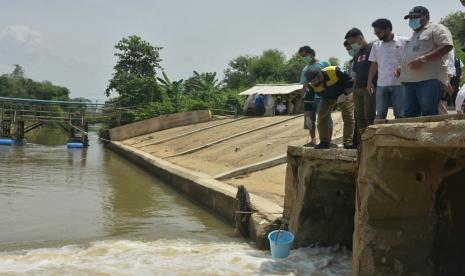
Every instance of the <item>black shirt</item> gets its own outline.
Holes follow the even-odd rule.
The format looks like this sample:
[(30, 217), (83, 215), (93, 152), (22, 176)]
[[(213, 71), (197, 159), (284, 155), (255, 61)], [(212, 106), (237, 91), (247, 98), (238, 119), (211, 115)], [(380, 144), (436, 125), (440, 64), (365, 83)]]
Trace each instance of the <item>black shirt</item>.
[[(358, 53), (354, 56), (353, 71), (356, 75), (355, 77), (354, 88), (366, 88), (369, 74), (369, 70), (372, 62), (369, 61), (369, 57), (371, 52), (372, 46), (372, 42), (365, 47), (360, 49)], [(372, 82), (376, 83), (376, 79)]]

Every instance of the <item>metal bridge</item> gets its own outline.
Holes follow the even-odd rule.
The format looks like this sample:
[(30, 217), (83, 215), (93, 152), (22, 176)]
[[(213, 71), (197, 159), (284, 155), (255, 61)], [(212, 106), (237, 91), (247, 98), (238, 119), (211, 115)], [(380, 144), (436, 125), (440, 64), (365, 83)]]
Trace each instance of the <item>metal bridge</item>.
[(56, 124), (65, 130), (69, 136), (69, 141), (82, 143), (84, 147), (88, 147), (88, 139), (87, 134), (89, 121), (92, 122), (113, 119), (120, 123), (121, 119), (121, 114), (125, 109), (113, 104), (101, 104), (86, 102), (79, 102), (48, 100), (42, 100), (4, 97), (0, 97), (0, 138), (10, 138), (20, 144), (24, 141), (26, 133), (45, 124)]

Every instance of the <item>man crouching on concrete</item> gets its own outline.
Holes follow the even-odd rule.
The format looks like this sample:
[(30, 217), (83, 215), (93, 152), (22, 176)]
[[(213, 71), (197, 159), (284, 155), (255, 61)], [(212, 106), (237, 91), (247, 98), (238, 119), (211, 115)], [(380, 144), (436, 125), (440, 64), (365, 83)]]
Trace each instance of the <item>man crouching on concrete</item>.
[(314, 147), (317, 149), (328, 149), (330, 145), (330, 140), (331, 134), (329, 133), (328, 122), (331, 117), (331, 113), (334, 107), (338, 104), (337, 99), (341, 94), (346, 94), (345, 100), (340, 103), (341, 112), (344, 125), (343, 128), (343, 138), (344, 148), (353, 148), (352, 139), (355, 121), (354, 118), (354, 106), (352, 93), (350, 93), (353, 83), (350, 76), (335, 66), (330, 66), (323, 69), (312, 69), (306, 73), (307, 80), (309, 80), (309, 87), (310, 91), (313, 95), (317, 94), (321, 96), (321, 99), (317, 115), (317, 127), (320, 139), (320, 143)]

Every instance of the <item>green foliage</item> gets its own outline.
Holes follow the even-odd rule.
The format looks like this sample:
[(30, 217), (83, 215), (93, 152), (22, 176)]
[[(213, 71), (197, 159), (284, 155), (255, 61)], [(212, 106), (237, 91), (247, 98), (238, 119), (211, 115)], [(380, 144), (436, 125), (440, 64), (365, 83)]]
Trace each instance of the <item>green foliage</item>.
[(65, 87), (57, 86), (48, 81), (38, 82), (25, 77), (24, 69), (19, 65), (15, 64), (13, 72), (10, 74), (5, 74), (0, 77), (0, 96), (5, 97), (24, 98), (46, 100), (69, 100), (70, 91)]
[(25, 76), (25, 72), (23, 68), (18, 64), (14, 64), (14, 69), (10, 76), (13, 78), (24, 78)]
[(299, 82), (302, 69), (306, 63), (296, 52), (288, 61), (283, 52), (275, 49), (265, 50), (260, 56), (240, 56), (236, 58), (229, 63), (228, 67), (224, 72), (225, 76), (224, 80), (225, 88), (230, 89), (243, 90), (249, 88), (255, 84), (260, 83), (295, 83)]
[(199, 74), (197, 71), (193, 71), (193, 76), (188, 79), (185, 84), (186, 94), (197, 97), (203, 100), (207, 100), (210, 96), (211, 97), (220, 90), (220, 86), (219, 81), (216, 77), (216, 72), (208, 72)]
[(114, 54), (118, 59), (114, 69), (113, 77), (110, 81), (105, 93), (108, 97), (114, 90), (119, 96), (120, 100), (123, 100), (132, 105), (136, 105), (143, 104), (154, 101), (163, 101), (163, 96), (160, 88), (157, 82), (156, 74), (156, 70), (161, 68), (160, 64), (159, 51), (163, 48), (154, 46), (137, 36), (133, 35), (126, 38), (121, 39), (115, 46), (118, 52)]
[(284, 73), (284, 79), (289, 83), (296, 83), (300, 82), (300, 80), (302, 69), (306, 64), (306, 62), (302, 59), (298, 53), (296, 53), (287, 61)]
[(229, 62), (228, 68), (224, 72), (225, 77), (224, 82), (228, 89), (239, 89), (244, 87), (248, 88), (254, 85), (256, 81), (252, 75), (249, 69), (251, 65), (258, 57), (244, 56), (240, 56)]
[(177, 81), (172, 82), (164, 71), (162, 73), (163, 78), (157, 78), (161, 85), (161, 88), (164, 96), (168, 96), (172, 102), (175, 108), (177, 108), (180, 106), (180, 102), (182, 97), (184, 93), (184, 82), (182, 79)]
[[(460, 11), (456, 11), (458, 12), (453, 12), (448, 15), (440, 20), (440, 23), (444, 25), (451, 31), (452, 35), (455, 40), (459, 40), (462, 44), (464, 43), (463, 39), (465, 39), (465, 24), (463, 20), (465, 13)], [(461, 48), (460, 46), (459, 49)]]
[[(456, 56), (463, 62), (465, 63), (465, 54), (462, 50), (465, 44), (465, 24), (463, 19), (465, 15), (465, 13), (460, 11), (456, 11), (458, 12), (453, 12), (444, 18), (440, 19), (440, 23), (446, 26), (450, 30), (452, 35), (454, 39), (454, 47), (456, 52)], [(465, 83), (465, 78), (462, 77), (461, 85)], [(463, 71), (462, 76), (465, 74)]]
[(130, 112), (133, 117), (133, 120), (136, 121), (143, 120), (155, 117), (161, 115), (174, 113), (176, 112), (176, 108), (172, 105), (171, 101), (167, 100), (169, 101), (155, 102), (150, 102), (149, 104), (145, 105), (134, 111)]
[(270, 83), (285, 82), (284, 75), (286, 60), (284, 53), (278, 50), (274, 49), (263, 51), (262, 55), (252, 62), (249, 69), (253, 78), (259, 83)]

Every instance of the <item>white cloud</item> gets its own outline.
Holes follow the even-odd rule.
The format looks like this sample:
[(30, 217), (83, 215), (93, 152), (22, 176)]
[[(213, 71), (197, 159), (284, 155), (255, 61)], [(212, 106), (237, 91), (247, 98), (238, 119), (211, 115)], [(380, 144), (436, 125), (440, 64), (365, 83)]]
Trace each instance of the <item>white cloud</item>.
[(43, 43), (43, 36), (41, 32), (30, 27), (26, 25), (12, 25), (0, 27), (0, 43), (5, 42), (19, 45), (29, 52), (33, 52), (37, 50), (37, 48), (41, 47)]

